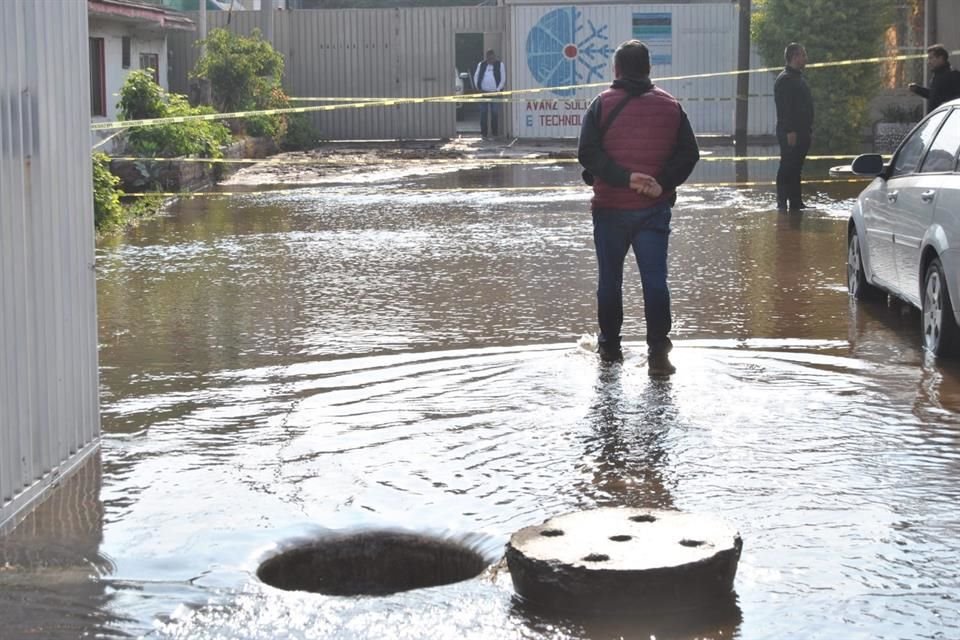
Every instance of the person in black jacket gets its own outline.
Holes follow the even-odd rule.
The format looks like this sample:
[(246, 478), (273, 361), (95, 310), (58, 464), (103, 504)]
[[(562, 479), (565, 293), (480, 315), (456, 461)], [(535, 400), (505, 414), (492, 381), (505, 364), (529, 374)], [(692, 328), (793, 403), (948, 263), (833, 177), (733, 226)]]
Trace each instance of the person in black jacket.
[(927, 58), (928, 68), (932, 73), (929, 88), (913, 83), (908, 85), (910, 91), (928, 100), (928, 107), (931, 112), (945, 102), (960, 97), (960, 71), (952, 69), (949, 60), (949, 52), (942, 44), (934, 44), (927, 49)]
[(776, 131), (780, 149), (780, 163), (777, 175), (777, 208), (781, 211), (806, 209), (801, 197), (801, 175), (804, 162), (811, 143), (814, 118), (814, 107), (811, 93), (802, 72), (808, 62), (805, 48), (797, 43), (789, 43), (784, 52), (786, 66), (775, 81), (774, 90), (777, 118)]

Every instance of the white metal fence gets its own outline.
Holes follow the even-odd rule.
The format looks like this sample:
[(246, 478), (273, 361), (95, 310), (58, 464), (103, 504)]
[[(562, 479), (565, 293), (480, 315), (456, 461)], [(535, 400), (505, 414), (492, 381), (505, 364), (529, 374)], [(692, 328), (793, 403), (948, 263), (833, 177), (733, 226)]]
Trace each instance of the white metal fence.
[[(736, 68), (738, 19), (736, 3), (701, 3), (553, 5), (367, 10), (300, 10), (276, 12), (273, 43), (286, 59), (285, 90), (295, 97), (417, 97), (453, 94), (456, 33), (484, 33), (488, 44), (499, 41), (508, 70), (507, 89), (523, 90), (578, 83), (612, 81), (612, 52), (619, 43), (634, 36), (649, 42), (654, 56), (653, 77), (732, 71)], [(314, 121), (329, 139), (451, 138), (457, 131), (453, 104), (417, 104), (342, 110), (313, 115)], [(544, 138), (576, 137), (586, 103), (601, 89), (592, 88), (566, 92), (523, 93), (512, 98), (506, 106), (508, 133), (521, 137)], [(736, 78), (731, 76), (670, 81), (659, 83), (682, 101), (696, 133), (733, 136)], [(750, 74), (749, 135), (772, 135), (775, 125), (772, 92), (774, 74)], [(189, 93), (189, 75), (199, 55), (195, 32), (170, 34), (171, 91)], [(209, 12), (208, 28), (224, 27), (246, 35), (261, 24), (259, 12)], [(759, 66), (761, 61), (754, 51), (750, 64)]]
[[(501, 7), (436, 7), (432, 8), (330, 10), (300, 10), (276, 12), (273, 45), (285, 58), (284, 89), (293, 97), (414, 97), (453, 95), (456, 75), (455, 42), (457, 33), (503, 33), (506, 28), (505, 9)], [(346, 109), (315, 114), (313, 120), (327, 138), (334, 139), (397, 139), (454, 137), (456, 133), (456, 116), (453, 102)], [(170, 34), (168, 43), (171, 59), (169, 82), (172, 92), (189, 93), (189, 75), (200, 54), (194, 43), (197, 33)], [(222, 11), (207, 13), (208, 29), (225, 27), (246, 36), (260, 26), (260, 12), (234, 12), (231, 16)], [(187, 14), (196, 21), (197, 14)]]
[(89, 51), (86, 2), (0, 1), (0, 355), (0, 529), (94, 449), (99, 440), (92, 187), (90, 152)]

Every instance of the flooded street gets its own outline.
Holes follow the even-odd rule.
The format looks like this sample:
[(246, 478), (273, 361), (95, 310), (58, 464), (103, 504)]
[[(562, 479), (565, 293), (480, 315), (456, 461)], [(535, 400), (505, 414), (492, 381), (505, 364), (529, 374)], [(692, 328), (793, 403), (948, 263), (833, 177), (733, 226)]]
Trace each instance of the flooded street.
[[(72, 480), (74, 500), (47, 503), (6, 543), (7, 567), (0, 563), (0, 638), (72, 638), (87, 634), (199, 639), (308, 638), (960, 638), (960, 365), (924, 361), (917, 312), (893, 303), (852, 303), (845, 286), (847, 212), (860, 185), (809, 186), (811, 211), (777, 214), (771, 187), (698, 186), (681, 190), (669, 245), (677, 375), (661, 381), (647, 377), (641, 291), (634, 264), (625, 271), (625, 363), (603, 367), (593, 352), (596, 273), (588, 199), (576, 165), (502, 164), (467, 166), (453, 159), (434, 171), (390, 169), (272, 192), (180, 201), (167, 214), (99, 245), (97, 262), (103, 440), (101, 454)], [(511, 532), (552, 516), (598, 506), (662, 508), (717, 515), (739, 528), (744, 542), (733, 611), (709, 612), (701, 619), (567, 618), (536, 614), (516, 601), (505, 569), (452, 585), (377, 597), (335, 597), (277, 590), (256, 579), (257, 564), (273, 547), (329, 529), (400, 528), (466, 540), (496, 563)], [(724, 182), (732, 168), (704, 162), (691, 182)], [(766, 163), (750, 179), (770, 180), (776, 163)]]

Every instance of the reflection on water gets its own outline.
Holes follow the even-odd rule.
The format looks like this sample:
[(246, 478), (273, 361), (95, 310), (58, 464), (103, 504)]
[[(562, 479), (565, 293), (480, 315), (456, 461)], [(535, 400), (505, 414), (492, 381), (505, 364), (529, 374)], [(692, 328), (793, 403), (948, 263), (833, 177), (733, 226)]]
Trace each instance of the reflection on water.
[(108, 588), (96, 578), (109, 576), (116, 567), (100, 551), (103, 535), (103, 505), (100, 499), (101, 481), (101, 462), (99, 454), (93, 454), (10, 533), (0, 537), (0, 638), (63, 640), (95, 634), (115, 635), (108, 630), (120, 622), (122, 615), (116, 616), (110, 612)]
[[(821, 189), (810, 198), (818, 207), (801, 215), (776, 213), (770, 189), (688, 188), (675, 209), (670, 261), (679, 373), (667, 382), (646, 377), (639, 277), (626, 278), (626, 362), (606, 368), (577, 342), (594, 329), (595, 266), (586, 191), (423, 191), (439, 186), (577, 185), (577, 168), (529, 166), (475, 170), (332, 189), (314, 187), (267, 194), (181, 202), (169, 213), (99, 247), (98, 289), (104, 428), (102, 526), (90, 552), (113, 563), (89, 573), (88, 626), (106, 634), (130, 633), (183, 638), (582, 637), (950, 637), (959, 635), (956, 502), (960, 497), (960, 369), (923, 361), (916, 312), (896, 306), (852, 304), (844, 290), (847, 191)], [(257, 561), (267, 549), (322, 529), (397, 528), (479, 537), (497, 549), (519, 528), (571, 510), (616, 505), (712, 513), (739, 526), (745, 544), (731, 610), (706, 612), (706, 620), (567, 619), (533, 613), (514, 600), (508, 574), (494, 569), (473, 581), (379, 598), (339, 598), (270, 589), (255, 578)], [(73, 605), (76, 595), (53, 574), (34, 572), (53, 612)], [(55, 625), (33, 608), (33, 626)]]

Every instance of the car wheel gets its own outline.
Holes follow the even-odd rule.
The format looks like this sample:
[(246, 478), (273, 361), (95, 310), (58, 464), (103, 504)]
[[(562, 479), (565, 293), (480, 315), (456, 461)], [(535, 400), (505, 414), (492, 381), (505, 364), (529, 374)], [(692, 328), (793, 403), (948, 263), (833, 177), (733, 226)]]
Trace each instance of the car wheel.
[(877, 299), (883, 294), (881, 290), (867, 282), (864, 270), (860, 243), (858, 234), (854, 228), (850, 234), (848, 242), (847, 271), (847, 284), (849, 294), (857, 299)]
[(924, 347), (935, 356), (956, 354), (959, 332), (955, 319), (946, 280), (940, 258), (934, 258), (927, 267), (924, 279), (924, 286), (922, 300), (922, 324)]

